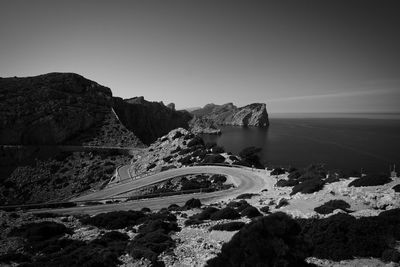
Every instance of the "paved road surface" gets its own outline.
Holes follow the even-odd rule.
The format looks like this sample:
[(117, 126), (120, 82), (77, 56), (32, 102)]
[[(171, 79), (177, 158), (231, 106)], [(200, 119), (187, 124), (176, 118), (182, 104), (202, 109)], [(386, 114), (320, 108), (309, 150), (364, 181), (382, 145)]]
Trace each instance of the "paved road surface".
[(145, 207), (152, 209), (159, 209), (174, 204), (182, 205), (189, 199), (194, 197), (199, 199), (206, 204), (229, 198), (233, 198), (244, 193), (258, 193), (267, 186), (267, 180), (258, 172), (254, 172), (248, 169), (243, 168), (216, 166), (196, 166), (169, 170), (119, 185), (114, 186), (110, 188), (73, 199), (73, 201), (88, 201), (97, 199), (124, 196), (128, 195), (130, 191), (145, 186), (156, 183), (178, 176), (192, 174), (198, 174), (203, 173), (227, 175), (232, 183), (237, 187), (230, 189), (221, 191), (206, 193), (199, 193), (184, 195), (178, 195), (159, 198), (147, 199), (126, 202), (115, 204), (110, 204), (59, 209), (52, 210), (52, 212), (63, 213), (79, 213), (94, 214), (116, 210), (122, 210), (139, 209)]

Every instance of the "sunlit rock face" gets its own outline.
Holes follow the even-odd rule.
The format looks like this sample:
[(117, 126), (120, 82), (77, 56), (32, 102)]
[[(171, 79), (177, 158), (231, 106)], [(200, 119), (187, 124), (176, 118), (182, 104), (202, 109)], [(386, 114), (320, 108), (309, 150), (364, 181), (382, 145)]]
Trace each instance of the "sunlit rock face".
[(255, 103), (244, 106), (239, 108), (231, 103), (228, 103), (223, 105), (208, 104), (201, 109), (195, 110), (191, 112), (194, 116), (203, 118), (213, 122), (214, 124), (221, 125), (248, 126), (265, 127), (269, 125), (268, 115), (265, 103)]

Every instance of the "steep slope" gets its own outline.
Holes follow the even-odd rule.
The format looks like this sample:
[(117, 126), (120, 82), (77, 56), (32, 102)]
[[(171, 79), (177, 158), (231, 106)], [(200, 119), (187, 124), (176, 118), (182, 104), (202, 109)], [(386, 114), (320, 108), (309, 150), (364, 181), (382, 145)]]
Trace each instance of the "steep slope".
[(59, 144), (79, 133), (88, 129), (98, 123), (104, 120), (105, 116), (111, 112), (112, 94), (109, 88), (102, 86), (79, 75), (71, 73), (50, 73), (48, 74), (32, 77), (18, 78), (0, 78), (0, 144), (22, 144), (26, 145)]
[[(213, 122), (218, 125), (252, 126), (264, 127), (269, 125), (268, 114), (266, 110), (266, 105), (263, 103), (255, 103), (248, 105), (239, 108), (231, 103), (229, 103), (222, 105), (208, 104), (201, 109), (190, 112), (196, 117), (195, 120), (202, 121), (197, 118), (201, 118), (204, 120), (209, 120)], [(197, 123), (193, 122), (191, 123), (195, 125)]]
[(137, 97), (124, 100), (120, 98), (114, 98), (113, 106), (115, 111), (122, 123), (146, 144), (150, 144), (159, 137), (178, 127), (188, 128), (188, 124), (192, 116), (187, 111), (175, 111), (172, 107), (171, 103), (168, 108), (163, 103), (146, 101), (143, 97)]

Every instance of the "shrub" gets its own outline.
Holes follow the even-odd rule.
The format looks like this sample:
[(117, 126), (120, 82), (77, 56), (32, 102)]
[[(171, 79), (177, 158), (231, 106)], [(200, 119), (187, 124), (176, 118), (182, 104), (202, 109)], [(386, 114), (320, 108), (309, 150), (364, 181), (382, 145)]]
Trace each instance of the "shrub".
[(336, 214), (324, 219), (318, 219), (298, 220), (302, 225), (303, 231), (303, 235), (312, 243), (313, 247), (312, 256), (322, 259), (329, 259), (337, 261), (351, 259), (354, 257), (373, 257), (377, 258), (381, 257), (386, 250), (392, 248), (394, 241), (400, 239), (400, 209), (387, 212), (382, 212), (379, 216), (371, 217), (365, 217), (357, 219), (347, 214)]
[[(244, 162), (242, 163), (246, 164), (251, 167), (251, 166), (255, 166), (257, 168), (264, 168), (260, 161), (258, 154), (260, 151), (261, 153), (261, 148), (251, 147), (246, 147), (248, 148), (244, 148), (239, 154), (239, 155), (243, 160)], [(240, 165), (242, 164), (237, 164)]]
[(188, 147), (197, 146), (197, 145), (204, 146), (204, 142), (202, 138), (199, 136), (195, 136), (194, 138), (190, 140), (187, 144)]
[(211, 148), (211, 152), (214, 153), (224, 153), (225, 151), (223, 147), (219, 146), (213, 146), (215, 147)]
[(234, 165), (244, 166), (247, 167), (252, 167), (252, 165), (248, 162), (244, 160), (238, 160), (231, 163)]
[(29, 243), (34, 243), (50, 239), (59, 237), (67, 233), (72, 233), (72, 231), (64, 225), (59, 223), (53, 222), (46, 221), (42, 222), (36, 223), (31, 223), (23, 225), (17, 228), (14, 228), (10, 231), (9, 236), (19, 236), (27, 239)]
[(166, 222), (159, 220), (150, 221), (139, 228), (140, 234), (136, 236), (132, 242), (128, 245), (128, 249), (130, 254), (133, 258), (138, 259), (144, 257), (151, 261), (153, 265), (157, 263), (157, 259), (158, 255), (168, 249), (173, 247), (175, 243), (168, 234), (171, 231), (175, 231), (179, 230), (179, 229), (176, 223)]
[(211, 180), (214, 182), (212, 183), (221, 184), (225, 183), (227, 179), (226, 176), (217, 174), (215, 174), (211, 176)]
[(41, 252), (42, 255), (34, 258), (34, 262), (29, 266), (58, 266), (62, 267), (73, 266), (117, 266), (121, 263), (118, 259), (125, 249), (127, 241), (104, 239), (100, 238), (88, 243), (82, 241), (67, 239), (53, 240), (53, 242), (48, 244)]
[(168, 206), (167, 210), (170, 211), (176, 211), (180, 209), (180, 206), (176, 204), (172, 204)]
[(103, 242), (109, 243), (115, 241), (125, 241), (129, 240), (129, 236), (126, 235), (126, 234), (116, 231), (110, 231), (112, 232), (108, 232), (102, 235), (100, 239), (97, 240), (101, 240)]
[(218, 154), (209, 154), (205, 155), (205, 156), (203, 160), (203, 163), (223, 163), (225, 162), (225, 158), (222, 156)]
[(203, 221), (195, 218), (190, 218), (185, 221), (185, 226), (196, 225), (203, 223)]
[(262, 216), (262, 215), (257, 208), (254, 207), (250, 205), (251, 206), (246, 207), (242, 212), (241, 210), (241, 215), (244, 216), (249, 217), (247, 218), (252, 218), (260, 216)]
[(161, 171), (167, 171), (168, 170), (177, 168), (177, 167), (173, 165), (169, 165), (167, 166), (163, 166), (161, 167)]
[(43, 212), (34, 214), (35, 216), (35, 217), (43, 219), (44, 218), (53, 218), (62, 217), (63, 215), (55, 213), (49, 212)]
[(294, 180), (292, 179), (296, 180), (297, 179), (302, 175), (301, 172), (296, 170), (297, 171), (290, 172), (288, 176), (289, 181), (290, 180)]
[(88, 224), (107, 229), (112, 230), (116, 229), (120, 229), (138, 224), (139, 220), (145, 217), (144, 213), (140, 211), (112, 211), (114, 212), (102, 213), (91, 217), (81, 218), (81, 223)]
[(184, 140), (188, 140), (193, 138), (194, 136), (195, 138), (195, 135), (191, 133), (187, 133), (189, 134), (185, 135)]
[(391, 188), (396, 192), (400, 192), (400, 184), (399, 184), (397, 185), (396, 185), (393, 187)]
[(180, 231), (180, 229), (177, 224), (176, 222), (169, 221), (165, 221), (161, 219), (155, 219), (153, 220), (149, 220), (139, 227), (138, 232), (142, 234), (144, 234), (157, 231), (167, 234), (171, 232), (172, 231), (176, 231), (174, 232)]
[(181, 189), (182, 191), (198, 189), (202, 188), (206, 188), (210, 186), (211, 183), (209, 181), (202, 183), (199, 182), (195, 180), (183, 180), (181, 183)]
[(275, 168), (271, 173), (271, 175), (278, 175), (285, 174), (285, 170), (281, 168)]
[(250, 199), (254, 196), (258, 196), (260, 194), (250, 193), (245, 193), (243, 194), (242, 194), (236, 197), (236, 199)]
[(183, 157), (177, 161), (179, 162), (183, 165), (189, 165), (193, 163), (193, 161), (191, 159), (191, 155), (190, 155)]
[(172, 158), (172, 156), (166, 156), (168, 157), (164, 157), (163, 160), (165, 162), (170, 162), (170, 161)]
[(218, 145), (214, 142), (208, 142), (205, 144), (205, 147), (206, 149), (210, 149)]
[(173, 154), (177, 152), (181, 151), (181, 147), (179, 145), (177, 148), (171, 151), (171, 154)]
[(260, 212), (261, 211), (265, 213), (270, 213), (270, 210), (269, 206), (264, 206), (260, 208)]
[(189, 200), (185, 203), (184, 207), (185, 205), (185, 207), (190, 209), (195, 208), (200, 208), (201, 206), (202, 205), (200, 200), (198, 199), (193, 198)]
[(318, 191), (322, 189), (324, 185), (324, 183), (321, 179), (317, 178), (314, 179), (308, 180), (307, 180), (299, 184), (294, 186), (290, 195), (293, 195), (299, 192), (305, 194), (310, 194)]
[(400, 252), (395, 249), (387, 249), (384, 251), (383, 252), (381, 257), (382, 261), (387, 262), (392, 262), (399, 263), (400, 261)]
[(191, 156), (194, 157), (200, 157), (198, 158), (202, 159), (206, 156), (207, 152), (207, 151), (202, 149), (198, 149), (192, 153)]
[(141, 209), (141, 212), (147, 212), (145, 213), (150, 212), (151, 212), (151, 209), (147, 207), (145, 207)]
[(10, 264), (12, 262), (20, 263), (25, 262), (31, 262), (31, 258), (27, 255), (20, 253), (9, 253), (1, 255), (0, 256), (0, 263), (6, 263)]
[(391, 178), (384, 174), (369, 174), (365, 176), (358, 179), (356, 179), (349, 184), (349, 188), (351, 186), (357, 187), (366, 186), (373, 186), (382, 185), (391, 182), (392, 180)]
[(277, 181), (276, 186), (281, 187), (289, 187), (294, 186), (299, 184), (299, 181), (297, 180), (287, 180), (281, 179)]
[(203, 220), (207, 220), (211, 218), (211, 215), (220, 210), (214, 207), (207, 207), (201, 212), (192, 216), (192, 217), (190, 218), (195, 219), (202, 221)]
[(250, 206), (250, 205), (247, 201), (243, 200), (238, 201), (240, 202), (232, 201), (227, 204), (227, 207), (235, 208), (236, 211), (240, 212), (244, 210), (246, 208)]
[(309, 248), (300, 235), (301, 229), (297, 222), (283, 213), (276, 213), (256, 220), (246, 225), (237, 233), (233, 237), (229, 242), (224, 244), (220, 253), (214, 258), (207, 262), (207, 266), (211, 267), (216, 266), (261, 266), (260, 263), (264, 266), (307, 266), (305, 259), (309, 253)]
[(212, 231), (210, 230), (227, 231), (235, 231), (239, 230), (245, 226), (245, 223), (243, 222), (230, 222), (226, 223), (220, 224), (215, 225), (208, 230)]
[(334, 210), (339, 209), (340, 209), (347, 212), (350, 207), (350, 205), (346, 202), (342, 200), (331, 200), (318, 207), (314, 208), (314, 212), (315, 211), (320, 214), (328, 214), (333, 212)]
[(234, 162), (239, 160), (238, 159), (236, 156), (231, 155), (230, 157), (229, 155), (229, 159)]
[(179, 131), (177, 131), (173, 137), (172, 138), (172, 139), (176, 139), (181, 137), (185, 135)]
[(211, 214), (210, 217), (211, 220), (215, 220), (230, 219), (236, 219), (240, 218), (240, 214), (236, 211), (233, 209), (229, 207), (226, 207)]
[(151, 163), (151, 164), (147, 166), (146, 170), (148, 171), (153, 168), (157, 166), (156, 165), (155, 163)]
[(284, 206), (285, 206), (289, 205), (289, 201), (287, 199), (283, 198), (282, 199), (281, 198), (276, 206), (276, 209), (278, 209)]

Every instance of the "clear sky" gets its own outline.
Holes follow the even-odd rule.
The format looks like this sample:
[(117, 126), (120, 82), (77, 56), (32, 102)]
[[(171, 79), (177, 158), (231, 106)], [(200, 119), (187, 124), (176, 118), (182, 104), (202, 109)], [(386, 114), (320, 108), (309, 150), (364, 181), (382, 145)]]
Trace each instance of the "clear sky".
[(19, 76), (31, 76), (51, 72), (75, 72), (111, 88), (114, 95), (126, 98), (143, 95), (148, 100), (176, 103), (177, 108), (202, 106), (211, 102), (219, 104), (233, 102), (239, 106), (254, 102), (265, 102), (269, 112), (400, 112), (400, 10), (398, 1), (339, 0), (323, 1), (294, 0), (264, 1), (167, 1), (163, 0), (123, 1), (83, 1), (0, 0), (0, 77)]

